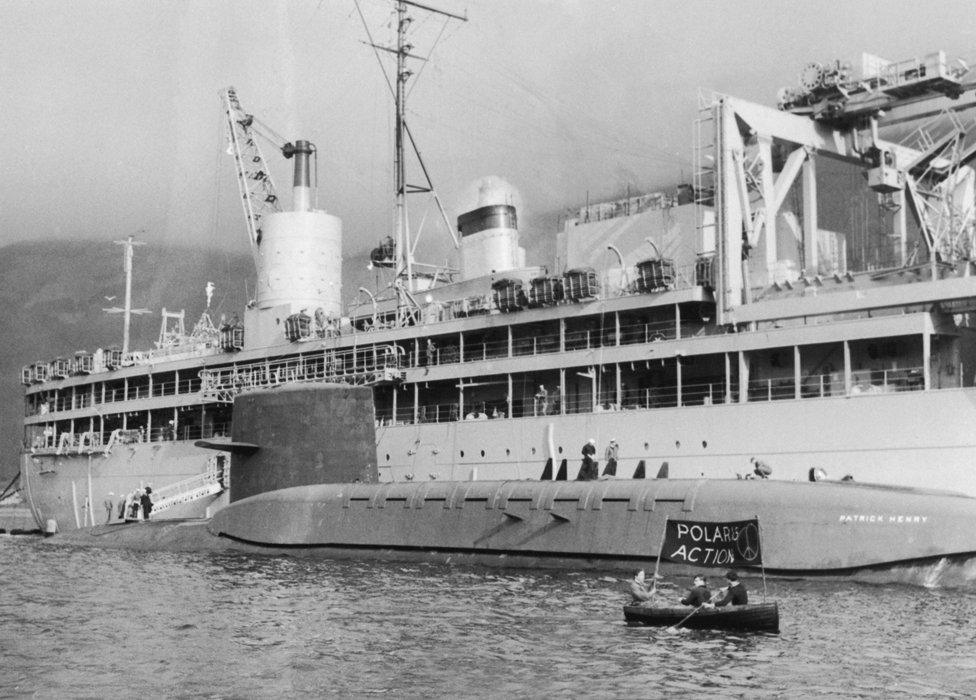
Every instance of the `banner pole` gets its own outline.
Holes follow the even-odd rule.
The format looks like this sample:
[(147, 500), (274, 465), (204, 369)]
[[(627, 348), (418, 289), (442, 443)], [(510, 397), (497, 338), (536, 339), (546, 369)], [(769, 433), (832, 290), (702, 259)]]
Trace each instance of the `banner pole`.
[(667, 525), (669, 520), (668, 516), (665, 516), (663, 529), (657, 557), (656, 560), (652, 588), (652, 595), (656, 593), (656, 589), (658, 578), (658, 572), (661, 559), (663, 552), (663, 547), (666, 539)]
[(757, 514), (756, 521), (758, 526), (759, 534), (760, 565), (761, 569), (763, 585), (763, 602), (766, 602), (767, 589), (764, 568), (764, 563), (762, 553), (762, 526)]

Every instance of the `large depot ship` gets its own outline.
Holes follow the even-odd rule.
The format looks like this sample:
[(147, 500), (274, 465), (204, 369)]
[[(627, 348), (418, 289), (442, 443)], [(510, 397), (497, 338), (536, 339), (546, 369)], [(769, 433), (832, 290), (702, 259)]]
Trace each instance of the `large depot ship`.
[[(341, 304), (341, 219), (315, 208), (310, 176), (316, 147), (303, 140), (281, 151), (296, 162), (292, 211), (283, 211), (255, 135), (257, 124), (228, 89), (224, 102), (257, 273), (257, 292), (240, 321), (214, 328), (206, 314), (191, 333), (164, 333), (153, 351), (103, 350), (27, 365), (21, 486), (40, 525), (69, 529), (118, 517), (110, 502), (151, 484), (157, 517), (201, 515), (223, 506), (233, 471), (231, 456), (194, 448), (194, 441), (228, 433), (235, 396), (251, 388), (322, 381), (373, 385), (377, 433), (376, 456), (380, 481), (576, 479), (583, 443), (595, 440), (600, 473), (621, 478), (748, 478), (757, 470), (773, 479), (829, 478), (943, 489), (976, 495), (976, 268), (974, 261), (973, 87), (966, 68), (938, 53), (898, 63), (872, 61), (858, 75), (841, 64), (811, 64), (802, 73), (801, 87), (781, 92), (778, 109), (717, 95), (703, 99), (696, 131), (694, 179), (672, 189), (582, 207), (555, 234), (555, 257), (527, 263), (520, 243), (515, 199), (497, 177), (481, 181), (477, 203), (457, 218), (460, 269), (454, 276), (427, 272), (414, 260), (404, 198), (413, 188), (404, 178), (402, 96), (397, 98), (397, 234), (372, 252), (373, 264), (390, 269), (392, 285), (365, 304)], [(405, 83), (408, 52), (401, 34), (396, 67)]]

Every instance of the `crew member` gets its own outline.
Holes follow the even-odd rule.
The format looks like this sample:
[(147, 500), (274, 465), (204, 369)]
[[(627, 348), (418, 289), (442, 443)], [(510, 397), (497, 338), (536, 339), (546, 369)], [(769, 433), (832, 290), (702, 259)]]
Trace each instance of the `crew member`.
[(544, 384), (540, 384), (538, 390), (534, 396), (535, 404), (535, 415), (546, 415), (548, 410), (548, 392)]
[(592, 480), (597, 478), (598, 474), (597, 465), (593, 458), (596, 452), (596, 443), (595, 439), (591, 438), (584, 445), (581, 451), (583, 459), (577, 480)]
[(711, 594), (707, 586), (705, 577), (701, 575), (696, 575), (693, 580), (693, 587), (691, 587), (685, 597), (680, 600), (681, 604), (695, 607), (699, 607), (709, 602), (711, 598)]
[(604, 476), (616, 476), (616, 471), (619, 448), (616, 439), (611, 439), (608, 446), (605, 451), (605, 457), (606, 465), (603, 472)]
[(740, 581), (736, 571), (730, 569), (725, 576), (729, 583), (727, 587), (723, 589), (724, 593), (721, 598), (715, 601), (715, 605), (719, 607), (725, 606), (729, 604), (735, 606), (748, 604), (748, 593), (744, 586)]
[(151, 497), (152, 490), (151, 487), (147, 486), (140, 496), (140, 503), (144, 520), (149, 520), (153, 505)]

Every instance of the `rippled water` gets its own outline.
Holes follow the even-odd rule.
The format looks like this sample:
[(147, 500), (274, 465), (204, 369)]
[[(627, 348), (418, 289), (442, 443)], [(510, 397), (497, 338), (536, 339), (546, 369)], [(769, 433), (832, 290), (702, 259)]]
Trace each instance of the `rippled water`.
[[(769, 595), (780, 602), (781, 635), (755, 635), (629, 627), (622, 622), (625, 573), (561, 573), (438, 565), (340, 561), (306, 558), (128, 552), (53, 546), (35, 538), (0, 536), (0, 694), (52, 696), (147, 696), (265, 697), (288, 694), (426, 696), (678, 696), (971, 696), (976, 690), (975, 628), (976, 588), (932, 589), (916, 586), (788, 581), (769, 581)], [(754, 597), (762, 583), (750, 579)]]

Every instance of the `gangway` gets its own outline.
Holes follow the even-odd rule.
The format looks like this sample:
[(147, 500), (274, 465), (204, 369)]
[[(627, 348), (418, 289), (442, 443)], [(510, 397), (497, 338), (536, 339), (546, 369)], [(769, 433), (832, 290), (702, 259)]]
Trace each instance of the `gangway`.
[(154, 489), (152, 493), (153, 506), (151, 511), (154, 515), (162, 511), (209, 496), (219, 494), (229, 486), (230, 456), (222, 453), (211, 458), (206, 471), (183, 480)]

